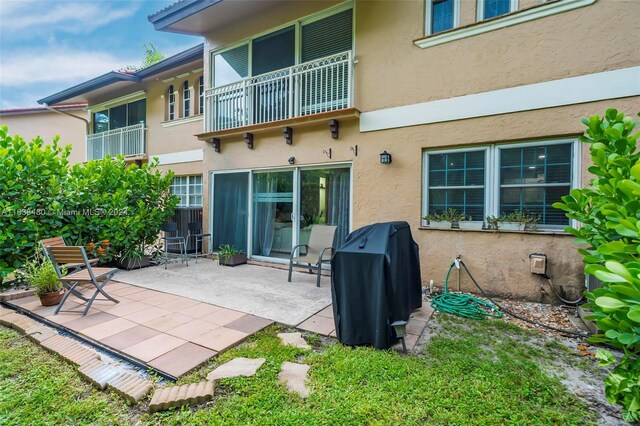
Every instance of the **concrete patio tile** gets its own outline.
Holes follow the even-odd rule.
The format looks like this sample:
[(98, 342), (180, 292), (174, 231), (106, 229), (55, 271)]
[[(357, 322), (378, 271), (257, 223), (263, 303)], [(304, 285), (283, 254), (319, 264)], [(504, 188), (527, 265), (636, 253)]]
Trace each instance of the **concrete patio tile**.
[(159, 334), (155, 336), (139, 343), (124, 349), (123, 352), (135, 358), (144, 362), (148, 362), (186, 343), (185, 340), (166, 334)]
[(146, 303), (146, 299), (152, 299), (156, 297), (157, 293), (157, 292), (152, 290), (144, 289), (144, 290), (137, 292), (131, 293), (127, 295), (127, 298), (133, 301), (142, 301)]
[(262, 366), (265, 361), (265, 358), (259, 358), (255, 359), (249, 358), (239, 357), (219, 366), (207, 375), (207, 380), (212, 381), (220, 379), (242, 376), (247, 377), (255, 375), (258, 369)]
[(138, 325), (138, 324), (123, 318), (116, 318), (116, 319), (99, 324), (82, 330), (80, 333), (95, 340), (101, 340), (107, 337), (111, 336)]
[(427, 322), (417, 319), (411, 318), (408, 323), (406, 327), (407, 334), (410, 334), (421, 335), (423, 331), (426, 326)]
[(288, 346), (292, 346), (297, 347), (303, 349), (311, 349), (311, 347), (302, 336), (301, 332), (293, 332), (291, 333), (278, 333), (277, 336), (280, 340), (283, 345)]
[(175, 377), (179, 377), (185, 374), (204, 363), (211, 358), (217, 355), (216, 351), (188, 342), (154, 359), (147, 364), (159, 370), (167, 373)]
[(223, 309), (221, 307), (205, 303), (197, 303), (199, 304), (190, 306), (182, 312), (185, 316), (186, 315), (190, 316), (194, 318), (199, 318), (208, 316)]
[(122, 350), (158, 335), (161, 332), (141, 325), (136, 325), (136, 326), (110, 336), (101, 340), (101, 343), (117, 350)]
[(332, 305), (329, 305), (329, 306), (325, 308), (316, 314), (317, 315), (322, 317), (334, 319), (334, 314)]
[(131, 285), (126, 285), (126, 287), (111, 289), (108, 284), (105, 288), (108, 294), (112, 295), (117, 298), (117, 296), (123, 296), (128, 297), (128, 295), (139, 292), (145, 290), (145, 288)]
[(183, 314), (174, 312), (168, 315), (143, 323), (143, 325), (160, 331), (165, 332), (173, 328), (177, 327), (193, 320), (193, 318)]
[(126, 372), (122, 372), (117, 376), (109, 380), (107, 385), (117, 393), (129, 402), (133, 404), (137, 403), (153, 389), (153, 385), (151, 381), (146, 380), (134, 374)]
[(197, 319), (192, 319), (192, 320), (175, 328), (166, 331), (166, 333), (186, 340), (192, 341), (199, 336), (205, 333), (220, 327), (219, 325)]
[(154, 292), (156, 293), (152, 296), (154, 297), (150, 297), (144, 302), (146, 303), (155, 306), (159, 306), (168, 302), (177, 296), (174, 295), (157, 291)]
[[(31, 310), (31, 312), (39, 316), (46, 318), (53, 315), (57, 306), (58, 305), (54, 306), (48, 306), (50, 307), (40, 306)], [(68, 304), (65, 304), (65, 310), (67, 305)]]
[(279, 381), (285, 384), (289, 392), (293, 392), (298, 394), (304, 398), (308, 397), (310, 392), (307, 386), (307, 376), (309, 369), (309, 365), (288, 362), (284, 362), (281, 367), (281, 370), (278, 376)]
[(165, 309), (153, 306), (147, 309), (131, 313), (123, 316), (127, 319), (141, 324), (142, 324), (153, 320), (167, 315), (171, 313), (170, 311)]
[(418, 309), (413, 311), (410, 315), (411, 320), (412, 319), (416, 319), (428, 322), (433, 314), (434, 310), (428, 303), (424, 302), (423, 303), (422, 307)]
[(218, 352), (223, 351), (240, 343), (249, 336), (247, 335), (249, 334), (223, 327), (219, 327), (193, 339), (193, 343), (212, 349)]
[(151, 308), (153, 306), (140, 302), (133, 301), (125, 304), (119, 304), (112, 307), (104, 309), (104, 311), (117, 316), (122, 317), (129, 314)]
[[(20, 306), (20, 308), (30, 311), (33, 311), (40, 308), (46, 308), (48, 307), (43, 307), (39, 299), (37, 297), (34, 299), (27, 303), (23, 303), (19, 304), (18, 303), (14, 303), (14, 305)], [(16, 300), (20, 301), (23, 299), (18, 299)], [(30, 300), (33, 297), (29, 297)], [(28, 298), (23, 298), (26, 299)]]
[(34, 296), (29, 296), (22, 298), (17, 299), (13, 299), (9, 302), (13, 305), (18, 306), (23, 306), (34, 302), (38, 302), (39, 304), (39, 299), (37, 296), (33, 295)]
[(223, 308), (215, 312), (202, 318), (203, 320), (207, 321), (223, 326), (231, 322), (241, 318), (247, 314), (240, 312)]
[(297, 328), (308, 331), (328, 336), (331, 332), (335, 330), (335, 323), (333, 319), (319, 316), (316, 315), (306, 320), (297, 326)]
[(84, 317), (80, 316), (73, 320), (64, 323), (65, 327), (69, 328), (75, 331), (81, 330), (101, 324), (105, 322), (113, 320), (117, 318), (116, 316), (103, 312), (99, 311), (92, 314), (88, 314)]
[(252, 334), (256, 332), (265, 328), (273, 323), (273, 321), (252, 315), (248, 314), (225, 325), (225, 327), (244, 332), (245, 333)]
[[(72, 321), (81, 317), (81, 313), (63, 313), (65, 312), (55, 315), (51, 315), (45, 318), (48, 320), (52, 322), (60, 325), (64, 325), (67, 322)], [(65, 306), (66, 308), (66, 303)]]
[(164, 308), (170, 310), (174, 312), (180, 312), (187, 309), (189, 307), (201, 303), (199, 301), (179, 296), (174, 296), (173, 298), (162, 304), (158, 307)]
[(107, 364), (100, 360), (94, 359), (81, 366), (78, 370), (79, 374), (88, 381), (95, 385), (98, 389), (103, 390), (106, 388), (108, 381), (121, 374), (121, 371), (111, 365)]
[(149, 412), (155, 412), (190, 404), (200, 404), (213, 398), (214, 390), (214, 383), (209, 381), (195, 383), (157, 389), (153, 396), (149, 406)]

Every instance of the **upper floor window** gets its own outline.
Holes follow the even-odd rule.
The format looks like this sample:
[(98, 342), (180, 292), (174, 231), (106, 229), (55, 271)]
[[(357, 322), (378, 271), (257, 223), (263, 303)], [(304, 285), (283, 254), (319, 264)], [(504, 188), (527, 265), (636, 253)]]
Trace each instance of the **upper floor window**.
[(252, 39), (240, 45), (219, 51), (212, 55), (212, 79), (214, 87), (218, 87), (238, 81), (250, 76), (255, 76), (288, 67), (293, 65), (298, 61), (302, 63), (350, 50), (353, 46), (353, 11), (351, 7), (331, 15), (322, 17), (314, 16), (294, 23), (289, 26)]
[(188, 81), (184, 81), (182, 86), (183, 106), (183, 117), (187, 117), (190, 116), (191, 112), (191, 93)]
[(177, 195), (180, 199), (178, 207), (202, 207), (202, 196), (203, 192), (202, 177), (201, 175), (195, 175), (191, 176), (180, 176), (174, 177), (173, 181), (170, 187), (170, 194)]
[(434, 34), (451, 29), (458, 26), (459, 16), (459, 10), (460, 0), (426, 0), (426, 34)]
[(170, 85), (167, 91), (167, 120), (173, 120), (176, 118), (175, 111), (175, 93), (174, 86)]
[(506, 14), (516, 10), (518, 5), (516, 0), (478, 0), (478, 11), (477, 15), (478, 21), (492, 18), (498, 16)]
[(136, 101), (123, 104), (93, 113), (93, 133), (98, 133), (134, 125), (144, 123), (146, 119), (146, 99), (141, 99)]
[(560, 229), (569, 224), (569, 220), (561, 210), (554, 209), (552, 205), (577, 186), (574, 159), (578, 157), (574, 152), (576, 142), (565, 140), (519, 144), (493, 145), (485, 147), (425, 152), (424, 165), (424, 199), (423, 216), (440, 213), (452, 208), (475, 220), (484, 220), (487, 215), (502, 216), (515, 211), (526, 211), (540, 217), (540, 222), (537, 226), (541, 229)]
[(200, 75), (198, 82), (198, 104), (199, 114), (203, 114), (204, 110), (204, 77)]

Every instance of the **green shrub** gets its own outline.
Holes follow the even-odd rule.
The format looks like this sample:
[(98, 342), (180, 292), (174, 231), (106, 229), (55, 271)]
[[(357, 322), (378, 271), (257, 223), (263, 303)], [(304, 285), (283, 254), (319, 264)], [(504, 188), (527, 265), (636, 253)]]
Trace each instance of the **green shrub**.
[(27, 143), (21, 136), (9, 136), (7, 126), (0, 126), (0, 281), (22, 265), (35, 250), (38, 240), (55, 236), (63, 236), (68, 244), (84, 245), (93, 242), (96, 249), (108, 247), (99, 256), (105, 261), (122, 257), (125, 252), (143, 251), (156, 241), (161, 224), (172, 215), (178, 199), (169, 193), (173, 172), (163, 173), (157, 169), (157, 159), (141, 166), (127, 164), (123, 158), (107, 158), (70, 167), (68, 160), (71, 147), (60, 148), (56, 137), (51, 145), (46, 145), (39, 137)]
[[(606, 395), (611, 402), (621, 404), (625, 421), (640, 421), (640, 370), (637, 366), (640, 362), (640, 165), (636, 142), (638, 135), (633, 132), (638, 123), (614, 109), (608, 109), (604, 117), (594, 116), (582, 121), (587, 127), (586, 134), (580, 140), (589, 144), (593, 165), (588, 170), (596, 176), (590, 183), (590, 188), (572, 190), (569, 196), (562, 197), (562, 202), (555, 203), (554, 207), (564, 210), (568, 217), (579, 221), (584, 225), (577, 229), (569, 227), (565, 230), (574, 235), (577, 242), (588, 246), (579, 250), (586, 264), (585, 273), (593, 275), (603, 282), (603, 287), (585, 295), (593, 312), (592, 318), (603, 333), (594, 336), (591, 341), (607, 343), (624, 351), (624, 356), (605, 380)], [(599, 356), (604, 366), (615, 363), (613, 356), (606, 351), (601, 351)]]

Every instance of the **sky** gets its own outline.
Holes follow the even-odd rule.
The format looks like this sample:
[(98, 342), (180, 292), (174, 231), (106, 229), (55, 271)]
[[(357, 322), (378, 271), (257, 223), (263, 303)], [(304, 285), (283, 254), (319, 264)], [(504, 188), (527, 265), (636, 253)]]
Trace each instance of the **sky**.
[(111, 71), (138, 65), (142, 62), (144, 55), (143, 43), (153, 43), (161, 53), (170, 56), (201, 43), (202, 37), (182, 35), (154, 30), (147, 17), (175, 2), (173, 0), (0, 0), (0, 109), (6, 109), (38, 107), (37, 100)]

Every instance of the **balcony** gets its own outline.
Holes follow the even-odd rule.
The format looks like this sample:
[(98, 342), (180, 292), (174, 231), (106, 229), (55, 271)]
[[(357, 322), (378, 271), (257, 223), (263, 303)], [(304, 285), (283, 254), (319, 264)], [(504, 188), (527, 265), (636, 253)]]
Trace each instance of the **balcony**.
[(86, 147), (87, 161), (94, 160), (98, 160), (104, 158), (108, 155), (112, 157), (118, 155), (122, 155), (126, 157), (144, 157), (146, 154), (145, 125), (142, 123), (134, 125), (107, 131), (89, 135), (86, 138)]
[(287, 68), (256, 76), (250, 77), (234, 83), (209, 89), (205, 93), (205, 133), (216, 132), (248, 126), (256, 125), (341, 110), (353, 107), (353, 70), (352, 51), (342, 53), (300, 64)]

